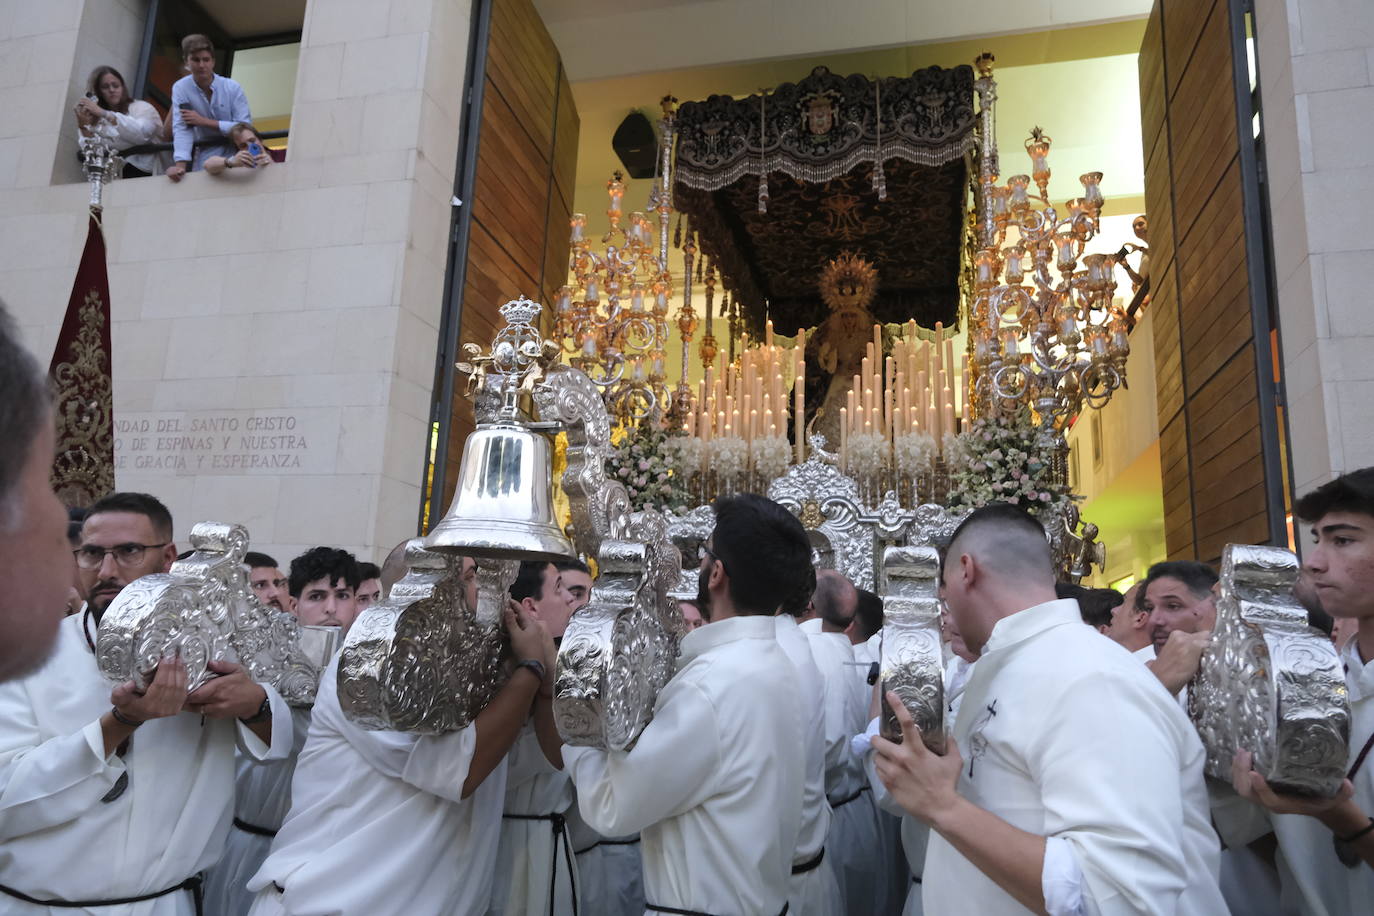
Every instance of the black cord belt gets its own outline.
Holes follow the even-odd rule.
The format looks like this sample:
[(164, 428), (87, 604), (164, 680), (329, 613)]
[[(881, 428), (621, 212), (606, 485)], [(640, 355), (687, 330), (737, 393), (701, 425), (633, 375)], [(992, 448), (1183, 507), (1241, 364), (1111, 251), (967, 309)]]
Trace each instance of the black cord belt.
[(232, 821), (234, 827), (244, 832), (264, 837), (272, 838), (276, 836), (278, 831), (255, 825), (242, 820), (235, 815)]
[(33, 904), (57, 908), (89, 908), (125, 905), (163, 897), (186, 889), (192, 894), (196, 916), (203, 916), (202, 875), (196, 874), (176, 885), (159, 891), (129, 897), (82, 901), (72, 901), (36, 898), (4, 885), (0, 885), (0, 893)]
[[(551, 859), (551, 870), (549, 890), (549, 916), (555, 916), (558, 857), (558, 847), (562, 846), (570, 881), (576, 882), (573, 858), (574, 854), (566, 833), (566, 819), (563, 814), (555, 812), (543, 815), (511, 814), (502, 814), (503, 819), (522, 821), (544, 821), (550, 823), (554, 836), (554, 846)], [(578, 916), (578, 897), (575, 886), (572, 898), (573, 916)]]
[(640, 844), (641, 840), (639, 836), (629, 839), (613, 839), (603, 838), (582, 849), (573, 851), (575, 855), (581, 855), (601, 846), (628, 846)]
[(841, 807), (857, 799), (865, 792), (869, 791), (869, 786), (864, 786), (859, 789), (849, 796), (837, 802), (831, 802), (831, 806), (832, 810), (836, 808)]
[[(650, 903), (646, 903), (645, 908), (651, 911), (668, 914), (672, 914), (672, 916), (712, 916), (712, 914), (703, 912), (657, 905)], [(789, 907), (789, 903), (785, 903), (778, 916), (784, 916), (788, 913)]]
[(803, 874), (814, 870), (819, 867), (824, 858), (825, 852), (824, 845), (812, 859), (799, 864), (793, 864), (791, 868), (791, 874), (796, 875)]

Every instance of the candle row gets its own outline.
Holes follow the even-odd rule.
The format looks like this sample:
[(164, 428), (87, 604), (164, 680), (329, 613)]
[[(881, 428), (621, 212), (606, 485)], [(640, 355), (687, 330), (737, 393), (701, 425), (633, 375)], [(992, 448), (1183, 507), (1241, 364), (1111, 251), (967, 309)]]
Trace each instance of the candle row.
[[(686, 420), (686, 433), (707, 442), (714, 438), (734, 436), (749, 441), (757, 438), (786, 436), (789, 405), (797, 416), (804, 416), (804, 335), (799, 333), (796, 346), (790, 355), (774, 343), (773, 326), (769, 320), (763, 346), (743, 351), (737, 365), (729, 365), (718, 375), (713, 367), (707, 366), (705, 379), (698, 383), (696, 400)], [(783, 372), (784, 360), (791, 360), (794, 380), (793, 390), (789, 399)], [(799, 423), (795, 448), (801, 461), (802, 447)]]
[[(848, 466), (849, 441), (854, 437), (878, 435), (889, 442), (900, 436), (911, 434), (929, 434), (935, 441), (938, 450), (945, 435), (959, 432), (957, 421), (967, 406), (967, 356), (956, 366), (952, 339), (945, 339), (943, 324), (937, 322), (934, 342), (920, 340), (914, 319), (904, 326), (901, 338), (893, 344), (890, 355), (883, 356), (882, 326), (875, 324), (859, 373), (853, 376), (845, 407), (841, 408), (840, 449), (842, 466)], [(960, 393), (961, 399), (956, 403), (956, 392)]]

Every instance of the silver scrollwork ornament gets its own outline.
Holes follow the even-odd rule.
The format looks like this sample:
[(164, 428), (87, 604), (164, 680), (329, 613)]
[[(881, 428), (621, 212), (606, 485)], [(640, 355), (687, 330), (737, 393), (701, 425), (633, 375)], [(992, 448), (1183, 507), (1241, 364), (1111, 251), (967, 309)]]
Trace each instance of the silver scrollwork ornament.
[(933, 547), (887, 547), (883, 559), (885, 586), (883, 590), (884, 618), (880, 666), (883, 701), (881, 705), (881, 733), (890, 740), (902, 741), (901, 727), (885, 699), (889, 691), (895, 692), (919, 729), (926, 747), (941, 755), (945, 750), (943, 663), (938, 595), (939, 555)]
[(1189, 711), (1207, 750), (1206, 772), (1229, 783), (1234, 752), (1242, 748), (1254, 754), (1254, 768), (1278, 791), (1327, 797), (1334, 795), (1344, 779), (1351, 717), (1343, 668), (1329, 637), (1309, 625), (1307, 614), (1291, 593), (1299, 571), (1298, 559), (1288, 550), (1269, 546), (1229, 545), (1224, 550), (1215, 629), (1191, 690)]
[(241, 664), (254, 681), (271, 684), (291, 705), (306, 706), (313, 704), (319, 676), (333, 649), (335, 634), (312, 631), (332, 628), (301, 627), (294, 617), (262, 604), (252, 593), (242, 561), (250, 539), (246, 527), (204, 521), (194, 526), (189, 540), (194, 551), (187, 559), (175, 562), (168, 573), (143, 576), (124, 587), (101, 616), (96, 642), (96, 659), (102, 673), (114, 683), (132, 681), (141, 688), (148, 686), (161, 659), (178, 654), (187, 667), (189, 689), (195, 689), (215, 676), (208, 667), (211, 660)]
[(350, 629), (341, 654), (336, 680), (341, 708), (349, 718), (366, 728), (438, 735), (464, 728), (476, 718), (505, 680), (500, 660), (503, 641), (500, 613), (519, 564), (514, 561), (484, 561), (478, 573), (479, 597), (477, 609), (468, 607), (461, 578), (462, 558), (424, 550), (422, 538), (409, 541), (405, 551), (407, 574), (393, 586), (387, 599), (363, 611)]
[(588, 605), (572, 616), (560, 647), (554, 691), (554, 715), (563, 739), (571, 745), (629, 750), (652, 718), (658, 692), (672, 676), (684, 622), (671, 590), (679, 585), (682, 562), (663, 515), (653, 510), (632, 514), (625, 485), (605, 474), (611, 452), (609, 415), (595, 386), (583, 372), (563, 366), (551, 366), (533, 395), (541, 420), (556, 422), (567, 431), (569, 446), (562, 486), (570, 501), (576, 547), (582, 554), (597, 558), (599, 574)]

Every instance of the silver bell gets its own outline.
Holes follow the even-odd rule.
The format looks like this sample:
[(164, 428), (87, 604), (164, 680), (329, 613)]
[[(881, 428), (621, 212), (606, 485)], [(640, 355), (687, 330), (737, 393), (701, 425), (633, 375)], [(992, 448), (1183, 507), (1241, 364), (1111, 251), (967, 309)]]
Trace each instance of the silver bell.
[(481, 425), (465, 442), (457, 491), (447, 514), (424, 540), (425, 549), (479, 558), (551, 560), (576, 556), (576, 551), (555, 520), (552, 495), (552, 465), (548, 437), (513, 422)]

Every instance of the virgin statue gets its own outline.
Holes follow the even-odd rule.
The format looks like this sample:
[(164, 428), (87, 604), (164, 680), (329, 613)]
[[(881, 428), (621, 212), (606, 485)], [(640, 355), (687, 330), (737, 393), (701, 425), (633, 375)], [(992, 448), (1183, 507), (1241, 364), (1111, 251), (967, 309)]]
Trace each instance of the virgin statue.
[[(840, 409), (846, 405), (846, 396), (853, 383), (853, 376), (860, 372), (867, 346), (873, 339), (873, 330), (876, 320), (869, 307), (877, 291), (877, 271), (873, 265), (853, 252), (845, 252), (827, 263), (817, 287), (831, 314), (808, 339), (805, 356), (809, 369), (807, 375), (807, 405), (817, 405), (814, 410), (807, 410), (808, 432), (823, 434), (830, 449), (838, 448), (840, 440)], [(889, 347), (888, 332), (884, 327), (883, 342), (884, 352)], [(883, 354), (878, 354), (878, 362), (880, 366)]]

